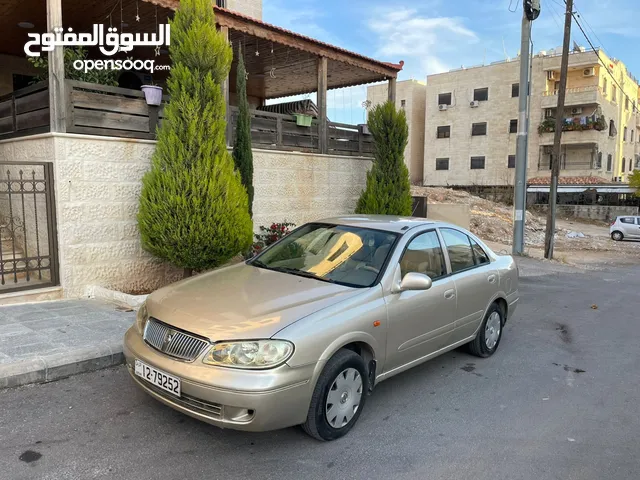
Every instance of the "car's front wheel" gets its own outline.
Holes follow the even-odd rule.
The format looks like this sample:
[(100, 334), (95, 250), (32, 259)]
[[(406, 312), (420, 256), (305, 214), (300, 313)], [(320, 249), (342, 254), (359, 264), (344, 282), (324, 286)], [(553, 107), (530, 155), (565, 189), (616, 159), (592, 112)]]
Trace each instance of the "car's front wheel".
[(618, 231), (614, 231), (613, 233), (612, 231), (611, 238), (615, 241), (619, 241), (623, 240), (624, 237), (622, 233)]
[(364, 406), (368, 389), (368, 378), (364, 361), (361, 356), (351, 350), (341, 349), (326, 364), (318, 380), (312, 396), (311, 402), (306, 422), (302, 426), (306, 433), (319, 440), (326, 441), (334, 440), (347, 434), (356, 422), (360, 415)]

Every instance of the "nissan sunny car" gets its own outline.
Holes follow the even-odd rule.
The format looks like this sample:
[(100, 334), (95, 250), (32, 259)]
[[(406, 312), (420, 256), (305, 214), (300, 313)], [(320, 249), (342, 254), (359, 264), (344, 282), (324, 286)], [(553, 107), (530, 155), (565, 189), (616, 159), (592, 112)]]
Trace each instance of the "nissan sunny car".
[(251, 431), (264, 431), (298, 425), (318, 440), (333, 440), (346, 434), (357, 421), (375, 384), (464, 344), (472, 354), (486, 358), (498, 350), (506, 321), (512, 317), (518, 302), (518, 269), (512, 257), (497, 255), (473, 234), (453, 225), (421, 219), (383, 216), (349, 216), (329, 219), (303, 225), (249, 261), (188, 278), (152, 293), (139, 311), (135, 325), (126, 332), (123, 346), (131, 378), (148, 394), (176, 410), (219, 427)]

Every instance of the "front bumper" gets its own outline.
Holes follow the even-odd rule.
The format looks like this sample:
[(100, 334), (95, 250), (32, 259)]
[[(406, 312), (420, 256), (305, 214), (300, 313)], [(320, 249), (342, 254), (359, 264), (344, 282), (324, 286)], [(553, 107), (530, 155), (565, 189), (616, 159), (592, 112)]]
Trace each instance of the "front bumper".
[[(167, 356), (147, 345), (133, 325), (126, 333), (124, 340), (124, 354), (129, 372), (138, 385), (150, 395), (161, 402), (179, 411), (202, 421), (224, 428), (249, 431), (264, 431), (278, 429), (300, 424), (306, 420), (313, 388), (311, 380), (315, 364), (293, 369), (286, 364), (275, 369), (258, 371), (242, 370), (206, 365), (202, 363), (203, 354), (193, 362), (184, 362)], [(135, 358), (181, 379), (181, 397), (177, 397), (156, 387), (135, 375), (134, 370)]]

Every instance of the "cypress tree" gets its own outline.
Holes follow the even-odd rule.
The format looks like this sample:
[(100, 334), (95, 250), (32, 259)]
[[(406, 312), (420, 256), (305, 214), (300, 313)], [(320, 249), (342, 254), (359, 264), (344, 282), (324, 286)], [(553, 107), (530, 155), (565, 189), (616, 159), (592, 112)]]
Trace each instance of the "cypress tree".
[(410, 189), (409, 173), (404, 161), (404, 152), (408, 139), (408, 126), (404, 110), (398, 111), (392, 102), (387, 102), (376, 107), (369, 113), (368, 126), (374, 140), (374, 160), (372, 168), (367, 175), (366, 187), (357, 203), (356, 213), (363, 214), (381, 214), (407, 216), (412, 215), (412, 200)]
[(241, 47), (240, 47), (238, 56), (236, 89), (239, 115), (238, 113), (236, 134), (233, 151), (233, 156), (236, 168), (239, 172), (244, 186), (248, 194), (249, 202), (249, 213), (252, 214), (252, 205), (254, 193), (253, 184), (253, 162), (251, 138), (251, 121), (247, 96), (246, 85), (246, 72)]
[(171, 99), (165, 110), (165, 118), (158, 132), (158, 143), (152, 159), (151, 169), (144, 175), (138, 219), (142, 245), (145, 250), (184, 269), (185, 277), (194, 271), (217, 267), (251, 245), (253, 235), (251, 219), (248, 212), (248, 197), (226, 147), (225, 132), (225, 102), (221, 86), (229, 73), (232, 59), (232, 50), (222, 35), (217, 32), (211, 0), (182, 0), (171, 24), (172, 42), (170, 48), (172, 67), (168, 82), (168, 89)]

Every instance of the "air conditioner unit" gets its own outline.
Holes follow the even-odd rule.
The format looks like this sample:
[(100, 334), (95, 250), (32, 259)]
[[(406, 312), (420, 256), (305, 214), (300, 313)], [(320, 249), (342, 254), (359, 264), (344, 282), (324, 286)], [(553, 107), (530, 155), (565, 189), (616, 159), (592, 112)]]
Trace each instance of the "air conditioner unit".
[(438, 107), (439, 111), (446, 111), (448, 109), (448, 105), (446, 104), (439, 104)]
[(583, 76), (588, 77), (596, 76), (595, 75), (595, 69), (594, 67), (590, 67), (583, 70)]
[(554, 116), (554, 110), (549, 108), (545, 110), (545, 115), (544, 113), (545, 118), (553, 118)]
[(582, 113), (583, 109), (580, 107), (576, 107), (571, 109), (571, 115), (578, 115)]
[(556, 80), (556, 72), (554, 71), (548, 71), (547, 74), (547, 79), (550, 80)]
[(475, 108), (479, 107), (479, 101), (478, 101), (475, 100), (470, 102), (470, 106), (471, 108)]

